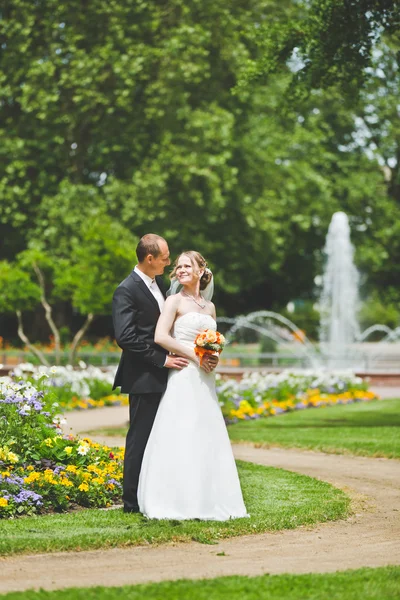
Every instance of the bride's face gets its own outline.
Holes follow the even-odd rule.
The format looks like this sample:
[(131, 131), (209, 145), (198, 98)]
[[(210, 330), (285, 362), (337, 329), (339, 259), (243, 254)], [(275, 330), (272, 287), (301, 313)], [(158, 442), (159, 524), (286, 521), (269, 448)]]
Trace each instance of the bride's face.
[(192, 263), (188, 255), (183, 255), (179, 257), (176, 269), (176, 276), (178, 280), (182, 285), (186, 285), (190, 284), (199, 279), (200, 275), (200, 270), (195, 268)]

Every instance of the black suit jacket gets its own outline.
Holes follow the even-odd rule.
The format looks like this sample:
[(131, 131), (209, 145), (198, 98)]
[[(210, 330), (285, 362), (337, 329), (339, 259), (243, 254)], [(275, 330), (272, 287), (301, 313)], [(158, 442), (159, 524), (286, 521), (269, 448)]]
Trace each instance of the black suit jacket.
[[(113, 296), (112, 311), (116, 341), (123, 351), (115, 379), (113, 389), (121, 385), (121, 392), (130, 394), (163, 393), (166, 387), (168, 371), (164, 366), (167, 351), (155, 343), (154, 339), (155, 329), (160, 313), (158, 303), (144, 282), (133, 270), (128, 277), (118, 286)], [(165, 298), (165, 289), (161, 277), (156, 277), (157, 283)]]

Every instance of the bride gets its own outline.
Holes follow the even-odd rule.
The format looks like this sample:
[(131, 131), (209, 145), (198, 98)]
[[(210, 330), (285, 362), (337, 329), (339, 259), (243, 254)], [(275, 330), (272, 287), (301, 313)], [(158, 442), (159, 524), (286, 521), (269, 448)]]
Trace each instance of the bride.
[(198, 333), (206, 329), (216, 330), (216, 317), (214, 305), (200, 294), (200, 290), (212, 287), (212, 274), (206, 267), (206, 262), (198, 252), (188, 251), (178, 256), (171, 276), (173, 280), (172, 290), (176, 292), (168, 297), (158, 322), (155, 334), (155, 341), (169, 351), (189, 359), (189, 366), (181, 370), (170, 371), (167, 388), (161, 401), (145, 451), (139, 480), (138, 497), (140, 511), (149, 518), (164, 519), (196, 519), (221, 521), (247, 516), (231, 446), (215, 390), (214, 376), (208, 367), (201, 368), (194, 350), (194, 341)]

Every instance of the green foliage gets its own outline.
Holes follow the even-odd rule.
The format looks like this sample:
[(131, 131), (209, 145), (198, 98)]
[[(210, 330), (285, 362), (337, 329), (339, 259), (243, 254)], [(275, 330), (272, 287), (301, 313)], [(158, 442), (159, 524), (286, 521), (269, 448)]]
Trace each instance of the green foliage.
[(367, 77), (367, 69), (371, 63), (375, 45), (384, 36), (398, 40), (398, 34), (400, 23), (400, 9), (397, 0), (360, 0), (356, 1), (338, 0), (312, 0), (296, 3), (296, 9), (285, 15), (285, 19), (277, 23), (260, 23), (258, 28), (253, 32), (253, 40), (262, 51), (261, 57), (250, 64), (240, 80), (239, 89), (248, 87), (250, 81), (278, 71), (291, 59), (293, 74), (291, 81), (291, 90), (297, 99), (314, 88), (324, 88), (339, 85), (351, 104), (353, 93), (357, 96)]
[(260, 343), (259, 350), (262, 353), (276, 353), (278, 344), (275, 340), (266, 336), (262, 335), (260, 339)]
[[(358, 316), (362, 331), (373, 325), (378, 324), (385, 325), (393, 329), (400, 326), (400, 312), (398, 303), (390, 302), (390, 296), (385, 298), (381, 298), (376, 294), (374, 294), (363, 302)], [(382, 333), (380, 333), (378, 338), (382, 338)]]
[[(4, 257), (12, 261), (24, 249), (44, 253), (50, 263), (44, 269), (51, 299), (63, 298), (81, 313), (109, 314), (113, 286), (131, 270), (137, 238), (151, 230), (167, 237), (172, 255), (191, 247), (202, 251), (216, 274), (216, 301), (220, 313), (242, 313), (258, 308), (281, 307), (294, 298), (312, 299), (315, 276), (321, 269), (323, 243), (333, 210), (348, 212), (359, 263), (371, 288), (390, 285), (399, 298), (394, 282), (399, 275), (399, 173), (393, 162), (398, 149), (396, 38), (392, 28), (396, 15), (390, 0), (364, 0), (360, 4), (318, 0), (308, 3), (272, 0), (229, 1), (223, 0), (173, 0), (167, 5), (151, 0), (134, 3), (100, 0), (83, 6), (76, 0), (39, 3), (17, 0), (6, 3), (1, 22), (2, 52), (0, 60), (0, 112), (2, 141), (0, 168), (0, 235)], [(345, 80), (345, 70), (361, 52), (359, 68), (364, 69), (371, 41), (364, 36), (383, 25), (386, 29), (382, 52), (357, 103), (346, 104), (336, 82)], [(296, 47), (306, 67), (295, 76), (314, 88), (322, 78), (326, 89), (298, 95), (295, 103), (285, 103), (293, 76), (292, 50)], [(374, 152), (359, 140), (368, 117), (372, 141), (378, 148)], [(251, 83), (232, 95), (234, 87), (251, 77)], [(351, 90), (357, 78), (349, 77)]]
[(13, 312), (17, 310), (32, 310), (38, 304), (40, 297), (40, 287), (32, 281), (28, 273), (17, 265), (9, 263), (6, 261), (0, 261), (0, 287), (1, 291), (0, 298), (0, 312)]
[(132, 267), (135, 255), (134, 251), (135, 247), (134, 241), (127, 231), (122, 226), (103, 215), (81, 226), (81, 235), (73, 240), (71, 244), (71, 252), (68, 258), (60, 259), (60, 267), (54, 274), (55, 295), (69, 300), (74, 308), (84, 315), (88, 313), (101, 314), (109, 314), (112, 295), (119, 282), (126, 277)]
[(300, 330), (304, 331), (308, 338), (314, 340), (318, 340), (320, 323), (320, 312), (314, 308), (314, 302), (305, 300), (307, 301), (301, 301), (295, 302), (295, 308), (294, 312), (290, 312), (286, 309), (280, 312), (282, 315), (289, 319), (297, 325)]

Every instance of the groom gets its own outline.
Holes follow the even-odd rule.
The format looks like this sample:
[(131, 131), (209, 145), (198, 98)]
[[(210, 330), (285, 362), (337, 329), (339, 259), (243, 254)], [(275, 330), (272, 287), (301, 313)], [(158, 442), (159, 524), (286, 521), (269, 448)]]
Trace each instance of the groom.
[(144, 452), (156, 414), (161, 397), (166, 388), (168, 372), (171, 368), (180, 370), (188, 365), (188, 360), (182, 357), (169, 355), (165, 349), (155, 343), (154, 336), (156, 325), (165, 301), (166, 291), (161, 277), (166, 266), (170, 265), (169, 249), (166, 241), (160, 235), (148, 234), (141, 238), (136, 249), (138, 264), (130, 274), (117, 288), (113, 296), (112, 311), (116, 341), (123, 351), (115, 379), (113, 388), (120, 386), (121, 392), (129, 394), (130, 418), (130, 427), (127, 434), (124, 464), (123, 489), (124, 512), (139, 512), (137, 492), (140, 470)]

